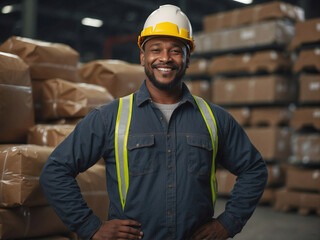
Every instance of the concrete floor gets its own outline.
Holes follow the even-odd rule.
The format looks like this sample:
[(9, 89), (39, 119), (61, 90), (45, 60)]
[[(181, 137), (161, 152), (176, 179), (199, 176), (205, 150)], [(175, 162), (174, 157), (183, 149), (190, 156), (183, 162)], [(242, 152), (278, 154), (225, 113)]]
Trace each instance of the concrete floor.
[[(273, 209), (273, 206), (269, 206), (259, 205), (253, 215), (249, 220), (246, 225), (241, 232), (232, 239), (237, 240), (309, 240), (320, 240), (320, 216), (316, 214), (310, 214), (305, 216), (301, 215), (294, 211), (288, 212), (278, 212)], [(222, 198), (218, 198), (216, 204), (215, 212), (216, 212), (215, 216), (218, 216), (224, 209), (225, 204), (227, 200)]]

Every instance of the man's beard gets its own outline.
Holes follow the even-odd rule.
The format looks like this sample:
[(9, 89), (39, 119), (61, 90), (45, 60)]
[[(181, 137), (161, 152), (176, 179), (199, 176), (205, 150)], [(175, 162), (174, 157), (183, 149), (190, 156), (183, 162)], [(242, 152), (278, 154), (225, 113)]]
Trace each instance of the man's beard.
[(180, 84), (183, 77), (185, 75), (186, 69), (185, 69), (177, 74), (174, 79), (174, 80), (169, 83), (162, 83), (158, 81), (155, 77), (154, 73), (150, 71), (150, 70), (145, 67), (145, 74), (146, 74), (148, 78), (155, 87), (161, 90), (169, 90), (173, 89), (179, 84)]

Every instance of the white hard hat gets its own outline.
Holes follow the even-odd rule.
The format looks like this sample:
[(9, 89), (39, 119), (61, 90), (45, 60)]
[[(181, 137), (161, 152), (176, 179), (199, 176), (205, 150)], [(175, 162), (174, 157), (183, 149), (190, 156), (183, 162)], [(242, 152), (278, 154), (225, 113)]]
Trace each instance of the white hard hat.
[(149, 15), (144, 25), (144, 27), (138, 39), (138, 44), (141, 49), (147, 37), (152, 36), (170, 36), (182, 39), (186, 42), (189, 47), (191, 53), (195, 47), (193, 38), (192, 37), (192, 28), (189, 20), (185, 14), (181, 11), (179, 7), (172, 5), (166, 4), (168, 5), (163, 5)]

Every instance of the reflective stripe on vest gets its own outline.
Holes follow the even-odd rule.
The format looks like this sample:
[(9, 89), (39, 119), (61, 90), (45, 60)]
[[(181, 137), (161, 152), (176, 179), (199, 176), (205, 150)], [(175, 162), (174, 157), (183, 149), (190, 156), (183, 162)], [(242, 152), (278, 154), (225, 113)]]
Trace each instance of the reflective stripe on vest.
[[(119, 189), (119, 193), (123, 210), (124, 210), (129, 183), (129, 171), (128, 166), (127, 145), (128, 135), (130, 126), (132, 110), (133, 98), (133, 94), (119, 99), (119, 104), (117, 117), (115, 131), (115, 154), (117, 170), (118, 185)], [(207, 127), (210, 134), (211, 139), (213, 148), (213, 155), (211, 171), (211, 186), (213, 206), (214, 208), (216, 197), (216, 192), (217, 188), (215, 174), (215, 155), (216, 157), (218, 143), (217, 128), (214, 116), (210, 108), (206, 102), (202, 98), (195, 96), (193, 96), (205, 122)]]
[(215, 119), (210, 107), (208, 105), (202, 98), (195, 96), (193, 96), (198, 106), (210, 134), (212, 144), (213, 148), (213, 157), (212, 162), (210, 183), (211, 185), (212, 196), (213, 208), (215, 205), (216, 196), (217, 190), (217, 184), (215, 174), (215, 158), (217, 153), (218, 141), (217, 128)]
[(124, 209), (126, 198), (127, 193), (129, 185), (129, 173), (128, 166), (127, 147), (127, 143), (132, 111), (133, 94), (119, 99), (119, 104), (117, 117), (115, 131), (115, 153), (117, 172), (118, 183), (119, 191), (122, 207)]

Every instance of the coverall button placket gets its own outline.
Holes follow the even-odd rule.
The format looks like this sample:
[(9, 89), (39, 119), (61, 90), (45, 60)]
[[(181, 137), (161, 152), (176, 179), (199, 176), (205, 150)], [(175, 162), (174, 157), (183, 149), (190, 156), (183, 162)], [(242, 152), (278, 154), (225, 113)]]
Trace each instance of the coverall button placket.
[(167, 211), (166, 218), (168, 233), (168, 238), (170, 233), (171, 235), (170, 239), (171, 238), (175, 236), (176, 228), (176, 192), (175, 188), (176, 182), (176, 177), (175, 146), (175, 124), (174, 117), (172, 114), (171, 119), (168, 127), (167, 134), (166, 144), (167, 152), (166, 162), (167, 168), (166, 181), (168, 186), (166, 192), (167, 192), (166, 201)]

